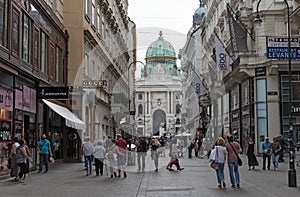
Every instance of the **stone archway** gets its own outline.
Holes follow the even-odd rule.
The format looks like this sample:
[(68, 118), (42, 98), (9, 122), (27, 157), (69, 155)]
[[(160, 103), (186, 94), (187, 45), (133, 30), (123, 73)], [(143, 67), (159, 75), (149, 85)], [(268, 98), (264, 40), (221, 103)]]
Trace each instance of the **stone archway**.
[(158, 109), (160, 110), (156, 110), (153, 114), (153, 127), (152, 127), (153, 129), (152, 134), (155, 135), (159, 135), (159, 128), (163, 126), (164, 124), (165, 126), (166, 118), (166, 113), (162, 110)]

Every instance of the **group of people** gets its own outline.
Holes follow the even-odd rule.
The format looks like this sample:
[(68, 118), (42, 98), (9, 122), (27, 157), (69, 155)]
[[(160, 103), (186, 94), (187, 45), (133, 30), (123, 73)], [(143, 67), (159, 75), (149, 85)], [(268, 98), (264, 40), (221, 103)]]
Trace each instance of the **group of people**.
[(217, 177), (218, 187), (219, 188), (226, 188), (225, 178), (224, 173), (224, 168), (226, 160), (227, 160), (228, 164), (229, 174), (232, 188), (239, 188), (240, 186), (240, 180), (238, 160), (238, 154), (242, 152), (242, 150), (239, 143), (235, 142), (233, 136), (228, 136), (227, 138), (228, 142), (226, 144), (224, 138), (220, 137), (217, 140), (210, 155), (210, 159), (211, 161), (215, 161), (217, 163), (217, 167), (215, 168)]
[[(102, 140), (97, 141), (95, 146), (91, 143), (89, 138), (86, 138), (82, 146), (82, 151), (84, 158), (85, 162), (85, 166), (86, 176), (88, 176), (92, 174), (93, 165), (92, 164), (94, 161), (96, 176), (103, 175), (104, 163), (105, 159), (107, 159), (107, 165), (109, 166), (109, 170), (111, 175), (111, 178), (116, 177), (121, 177), (122, 171), (125, 179), (127, 176), (125, 169), (126, 161), (126, 157), (127, 143), (120, 134), (117, 134), (117, 140), (112, 140), (110, 136), (107, 140), (104, 145)], [(115, 170), (117, 164), (118, 174)]]
[[(138, 167), (137, 171), (141, 171), (144, 172), (145, 170), (145, 160), (148, 151), (150, 148), (151, 158), (154, 162), (155, 166), (155, 172), (159, 171), (158, 170), (158, 165), (159, 157), (160, 155), (164, 157), (165, 155), (165, 146), (161, 144), (166, 142), (164, 141), (166, 140), (162, 139), (160, 140), (156, 138), (147, 141), (144, 136), (140, 136), (136, 142), (137, 152), (137, 159)], [(173, 171), (172, 167), (174, 164), (177, 168), (177, 170), (184, 170), (180, 166), (178, 158), (179, 158), (180, 149), (177, 146), (177, 140), (173, 139), (171, 143), (170, 150), (170, 157), (171, 157), (170, 161), (167, 166), (167, 170)]]
[(15, 177), (11, 180), (17, 182), (24, 183), (24, 181), (27, 173), (28, 174), (29, 172), (29, 162), (33, 162), (32, 158), (29, 157), (30, 153), (29, 147), (28, 147), (23, 139), (19, 139), (18, 137), (13, 137), (12, 140), (12, 147), (10, 155), (11, 161), (11, 174), (10, 172), (11, 177)]

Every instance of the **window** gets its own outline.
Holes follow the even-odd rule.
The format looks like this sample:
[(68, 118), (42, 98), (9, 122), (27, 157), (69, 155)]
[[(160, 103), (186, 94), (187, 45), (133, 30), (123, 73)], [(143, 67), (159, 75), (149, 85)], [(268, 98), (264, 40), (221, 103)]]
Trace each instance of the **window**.
[(96, 61), (92, 60), (92, 79), (96, 79), (97, 74), (96, 71), (96, 67), (95, 62)]
[(139, 115), (143, 114), (143, 108), (142, 104), (139, 104), (138, 109), (138, 113)]
[(12, 49), (15, 54), (16, 52), (16, 55), (19, 55), (19, 44), (20, 40), (19, 35), (19, 26), (20, 14), (17, 10), (13, 9), (12, 16), (12, 39), (11, 37), (12, 41)]
[(101, 31), (101, 13), (100, 4), (98, 4), (97, 7), (97, 33), (99, 33), (100, 35)]
[(95, 4), (96, 6), (95, 1), (96, 0), (92, 0), (92, 8), (91, 13), (92, 25), (94, 25), (95, 27), (96, 23), (96, 14), (95, 13), (96, 9)]
[(34, 45), (33, 60), (33, 65), (36, 70), (38, 69), (39, 61), (39, 33), (38, 29), (35, 29), (34, 34)]
[(143, 99), (143, 94), (141, 93), (138, 94), (138, 99), (141, 100)]
[(105, 38), (105, 23), (104, 19), (105, 21), (104, 14), (102, 14), (102, 25), (101, 29), (102, 33), (101, 33), (103, 41)]
[(43, 31), (41, 34), (41, 68), (40, 66), (41, 72), (42, 72), (47, 74), (48, 64), (47, 59), (48, 57), (47, 52), (48, 54), (47, 45), (47, 37), (45, 33)]
[[(257, 110), (257, 126), (258, 136), (266, 136), (268, 135), (267, 130), (267, 105), (266, 100), (267, 102), (266, 91), (266, 79), (258, 79), (256, 82), (256, 86), (257, 92), (256, 91)], [(261, 147), (261, 142), (257, 142), (259, 143), (259, 147)]]
[(85, 0), (85, 14), (87, 18), (89, 18), (90, 12), (89, 6), (90, 2), (90, 0)]
[(8, 18), (7, 13), (8, 13), (7, 0), (0, 0), (0, 45), (5, 46), (3, 47), (7, 47), (7, 16)]
[(62, 57), (62, 51), (57, 45), (56, 48), (56, 56), (55, 60), (56, 58), (55, 72), (55, 76), (56, 76), (55, 80), (58, 81), (62, 82), (63, 80), (63, 74), (64, 70), (63, 72)]
[(25, 14), (23, 14), (23, 41), (22, 48), (23, 46), (22, 56), (23, 60), (24, 60), (29, 63), (32, 63), (31, 57), (32, 49), (32, 23), (28, 16)]
[(89, 57), (89, 44), (87, 41), (85, 44), (85, 67), (84, 65), (85, 72), (84, 72), (86, 76), (89, 76), (89, 60), (90, 62)]
[(51, 42), (49, 52), (49, 74), (51, 79), (54, 79), (55, 77), (55, 72), (56, 68), (55, 63), (56, 65), (55, 58), (55, 47)]

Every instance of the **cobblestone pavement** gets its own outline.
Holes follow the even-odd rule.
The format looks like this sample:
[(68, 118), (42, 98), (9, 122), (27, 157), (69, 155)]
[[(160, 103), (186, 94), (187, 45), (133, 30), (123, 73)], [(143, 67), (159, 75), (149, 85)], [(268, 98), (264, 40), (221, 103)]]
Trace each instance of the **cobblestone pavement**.
[[(103, 176), (95, 176), (95, 173), (90, 176), (86, 176), (82, 163), (58, 163), (51, 166), (49, 172), (45, 174), (39, 175), (35, 172), (31, 172), (29, 177), (26, 178), (25, 183), (18, 183), (12, 182), (8, 179), (0, 181), (0, 196), (36, 196), (51, 197), (53, 196), (66, 197), (72, 196), (79, 197), (83, 196), (88, 197), (100, 196), (107, 197), (143, 197), (141, 196), (152, 197), (195, 196), (213, 197), (224, 196), (262, 196), (266, 197), (287, 196), (299, 196), (300, 190), (300, 181), (299, 167), (297, 167), (297, 179), (298, 187), (294, 188), (288, 186), (288, 162), (280, 163), (279, 167), (279, 171), (270, 170), (262, 171), (260, 166), (255, 170), (248, 171), (246, 157), (242, 156), (245, 164), (240, 168), (241, 184), (241, 189), (234, 189), (230, 188), (230, 183), (227, 164), (225, 166), (225, 177), (228, 189), (218, 189), (215, 173), (209, 166), (209, 161), (205, 158), (197, 158), (187, 159), (185, 155), (180, 161), (184, 171), (169, 171), (165, 169), (169, 159), (168, 157), (161, 157), (159, 161), (160, 167), (158, 172), (154, 172), (154, 162), (150, 159), (148, 154), (146, 161), (146, 169), (144, 173), (136, 171), (137, 166), (127, 166), (128, 178), (112, 178), (106, 175), (106, 170)], [(261, 164), (261, 158), (258, 158)]]

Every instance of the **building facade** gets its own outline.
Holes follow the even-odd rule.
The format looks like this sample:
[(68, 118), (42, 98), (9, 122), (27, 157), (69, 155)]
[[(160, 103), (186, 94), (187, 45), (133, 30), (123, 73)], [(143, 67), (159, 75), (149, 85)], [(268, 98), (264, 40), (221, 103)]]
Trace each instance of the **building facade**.
[[(40, 88), (45, 87), (63, 87), (67, 85), (67, 67), (68, 37), (64, 29), (62, 21), (62, 1), (10, 0), (1, 0), (0, 3), (0, 94), (0, 156), (0, 174), (6, 174), (8, 171), (5, 164), (6, 164), (11, 144), (11, 138), (14, 136), (25, 139), (31, 150), (35, 163), (29, 167), (34, 168), (37, 161), (36, 146), (37, 142), (41, 134), (50, 132), (51, 121), (48, 107), (40, 98)], [(60, 128), (65, 127), (65, 122), (58, 118)], [(60, 129), (58, 135), (61, 135), (63, 129)]]
[[(223, 84), (226, 90), (223, 96), (211, 100), (210, 113), (210, 128), (208, 132), (216, 136), (232, 134), (245, 150), (248, 141), (251, 136), (256, 142), (258, 152), (261, 152), (261, 144), (266, 136), (273, 138), (281, 133), (287, 140), (290, 126), (289, 116), (290, 112), (292, 116), (294, 141), (299, 140), (299, 126), (297, 90), (298, 90), (299, 61), (297, 52), (291, 53), (292, 80), (291, 78), (292, 95), (289, 95), (288, 64), (287, 53), (283, 51), (287, 49), (287, 7), (284, 1), (214, 1), (216, 0), (208, 1), (201, 1), (207, 8), (205, 26), (198, 39), (198, 42), (202, 48), (200, 66), (206, 68), (214, 67), (217, 72), (217, 78), (222, 78)], [(299, 38), (299, 1), (296, 0), (287, 1), (289, 6), (290, 16), (290, 20), (292, 43)], [(217, 69), (216, 38), (217, 38), (230, 57), (230, 66), (225, 70)], [(261, 25), (254, 24), (255, 15), (257, 15), (257, 7), (259, 12), (263, 16)], [(289, 109), (289, 97), (291, 97), (291, 112)], [(210, 69), (209, 73), (213, 75)]]
[(141, 77), (136, 82), (136, 105), (135, 107), (137, 111), (136, 115), (137, 131), (136, 135), (141, 136), (160, 136), (168, 134), (179, 134), (181, 131), (181, 111), (182, 97), (181, 90), (182, 86), (181, 81), (181, 69), (176, 64), (177, 57), (174, 48), (168, 41), (164, 39), (162, 32), (160, 32), (159, 37), (156, 41), (152, 42), (147, 49), (145, 58), (146, 63), (141, 72)]
[(127, 14), (128, 4), (128, 0), (86, 0), (82, 1), (64, 0), (64, 24), (69, 31), (70, 39), (70, 45), (68, 75), (68, 85), (72, 87), (70, 107), (85, 123), (85, 128), (78, 133), (78, 137), (82, 140), (88, 136), (92, 142), (101, 139), (101, 140), (108, 136), (114, 136), (120, 126), (120, 121), (124, 112), (128, 112), (128, 100), (134, 100), (129, 98), (130, 93), (127, 90), (133, 91), (135, 65), (129, 67), (129, 64), (134, 61), (135, 55), (135, 24), (129, 18)]

